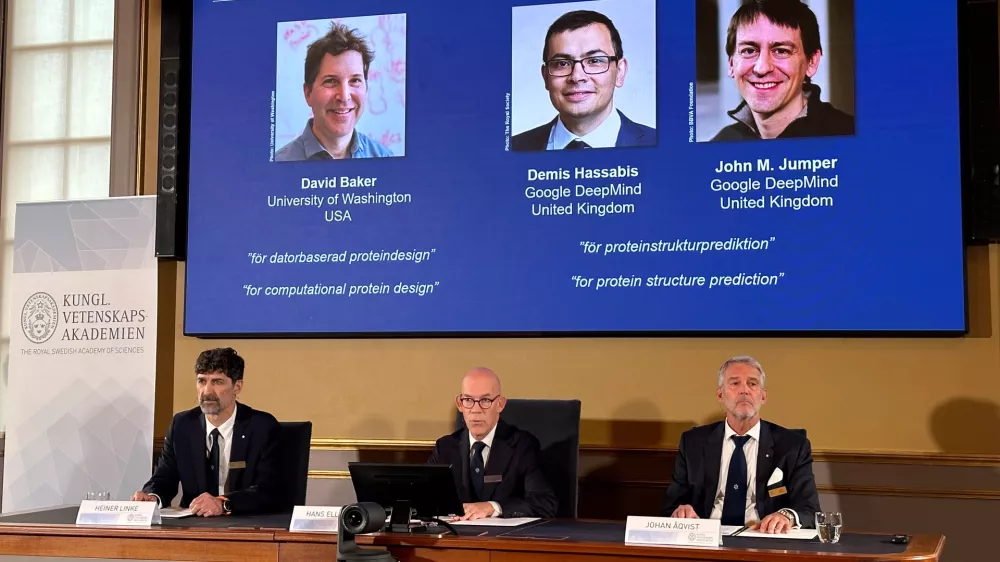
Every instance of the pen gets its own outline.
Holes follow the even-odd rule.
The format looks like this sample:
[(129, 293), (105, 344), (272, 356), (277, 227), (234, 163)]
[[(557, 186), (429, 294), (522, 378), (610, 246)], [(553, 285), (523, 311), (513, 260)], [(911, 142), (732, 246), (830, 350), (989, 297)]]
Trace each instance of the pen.
[(744, 525), (744, 526), (737, 530), (733, 532), (731, 536), (736, 536), (745, 531), (750, 527), (746, 525)]

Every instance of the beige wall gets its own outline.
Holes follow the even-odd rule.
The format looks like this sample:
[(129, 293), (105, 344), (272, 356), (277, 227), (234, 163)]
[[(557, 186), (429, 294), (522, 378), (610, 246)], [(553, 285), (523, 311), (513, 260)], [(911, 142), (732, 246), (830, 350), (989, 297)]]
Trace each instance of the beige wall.
[(764, 416), (783, 425), (808, 428), (814, 447), (821, 450), (950, 452), (1000, 455), (998, 432), (970, 429), (1000, 426), (1000, 342), (997, 310), (1000, 264), (1000, 246), (969, 248), (968, 257), (972, 334), (959, 338), (649, 338), (204, 340), (182, 336), (184, 264), (177, 264), (175, 281), (173, 309), (161, 309), (161, 313), (174, 314), (173, 410), (194, 406), (193, 363), (198, 353), (206, 347), (234, 346), (248, 362), (243, 400), (287, 420), (307, 419), (314, 422), (314, 438), (432, 439), (448, 431), (452, 422), (451, 397), (457, 392), (460, 375), (473, 365), (489, 365), (502, 376), (505, 394), (516, 397), (579, 398), (583, 404), (582, 443), (635, 447), (674, 446), (681, 430), (719, 415), (714, 396), (714, 371), (727, 356), (745, 353), (757, 356), (768, 372), (769, 399)]

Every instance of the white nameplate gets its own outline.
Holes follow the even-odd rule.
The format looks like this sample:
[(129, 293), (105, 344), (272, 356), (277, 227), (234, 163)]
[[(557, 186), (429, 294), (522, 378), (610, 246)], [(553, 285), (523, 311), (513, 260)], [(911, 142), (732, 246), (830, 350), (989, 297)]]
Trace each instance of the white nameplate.
[(341, 507), (319, 506), (294, 506), (289, 531), (308, 531), (313, 532), (317, 531), (338, 533), (339, 517)]
[(157, 502), (110, 501), (101, 501), (83, 500), (77, 514), (76, 525), (128, 526), (139, 526), (148, 527), (154, 524), (162, 524)]
[(692, 519), (628, 516), (626, 525), (625, 544), (634, 544), (684, 546), (717, 547), (722, 544), (721, 525), (719, 520), (713, 519)]

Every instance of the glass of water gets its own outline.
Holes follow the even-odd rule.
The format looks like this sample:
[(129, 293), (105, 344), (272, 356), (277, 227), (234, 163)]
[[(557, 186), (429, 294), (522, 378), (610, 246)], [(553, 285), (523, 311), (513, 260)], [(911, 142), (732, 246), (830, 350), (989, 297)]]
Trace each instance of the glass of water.
[(825, 543), (837, 543), (840, 538), (842, 523), (842, 516), (840, 512), (816, 512), (816, 525), (820, 542)]
[(110, 501), (110, 493), (106, 491), (97, 491), (95, 492), (87, 492), (86, 499), (92, 501)]

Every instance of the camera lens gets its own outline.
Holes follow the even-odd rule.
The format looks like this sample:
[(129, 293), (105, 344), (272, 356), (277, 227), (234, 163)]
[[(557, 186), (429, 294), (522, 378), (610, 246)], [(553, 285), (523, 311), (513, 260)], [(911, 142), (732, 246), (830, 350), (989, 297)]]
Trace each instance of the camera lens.
[(376, 532), (384, 526), (386, 519), (386, 511), (378, 504), (370, 502), (361, 502), (361, 503), (345, 506), (340, 513), (340, 526), (344, 532), (352, 535)]

